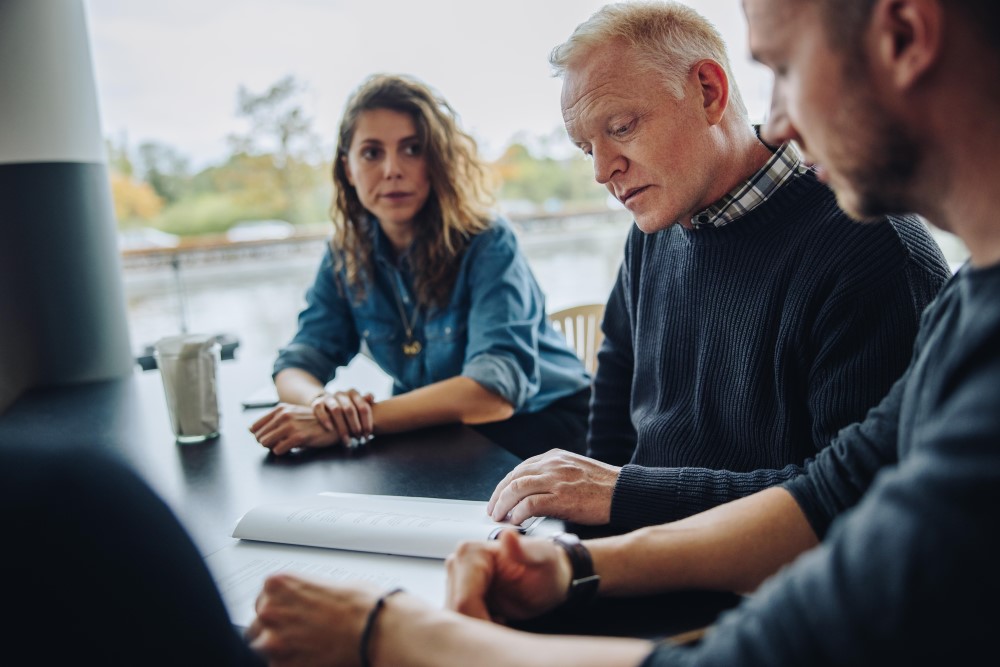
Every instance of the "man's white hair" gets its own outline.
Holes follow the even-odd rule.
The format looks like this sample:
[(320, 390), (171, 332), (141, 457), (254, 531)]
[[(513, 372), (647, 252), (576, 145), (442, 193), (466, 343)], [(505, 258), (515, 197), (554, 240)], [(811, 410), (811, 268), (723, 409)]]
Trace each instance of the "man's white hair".
[(684, 95), (683, 86), (695, 63), (704, 59), (715, 60), (723, 69), (729, 82), (729, 103), (738, 117), (747, 120), (748, 114), (732, 73), (724, 41), (714, 26), (706, 19), (689, 7), (673, 1), (612, 3), (604, 6), (578, 27), (566, 41), (553, 49), (549, 60), (556, 76), (564, 76), (566, 71), (598, 47), (614, 41), (622, 41), (633, 49), (637, 57), (637, 65), (662, 74), (670, 91), (680, 100)]

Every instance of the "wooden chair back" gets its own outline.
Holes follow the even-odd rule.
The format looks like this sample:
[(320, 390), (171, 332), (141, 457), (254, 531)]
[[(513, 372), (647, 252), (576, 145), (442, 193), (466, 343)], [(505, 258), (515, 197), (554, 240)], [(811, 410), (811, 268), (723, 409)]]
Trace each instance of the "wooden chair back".
[(592, 374), (596, 373), (597, 361), (597, 352), (604, 337), (600, 327), (605, 307), (603, 303), (576, 306), (553, 312), (549, 316), (554, 328), (563, 333), (571, 347), (583, 362), (586, 370)]

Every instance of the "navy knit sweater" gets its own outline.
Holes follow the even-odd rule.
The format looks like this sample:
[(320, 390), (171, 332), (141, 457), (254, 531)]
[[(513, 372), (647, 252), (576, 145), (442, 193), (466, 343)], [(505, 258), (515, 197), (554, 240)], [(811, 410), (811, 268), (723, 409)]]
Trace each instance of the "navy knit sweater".
[(996, 573), (1000, 503), (1000, 265), (976, 270), (963, 268), (925, 313), (911, 366), (882, 402), (859, 424), (845, 429), (788, 487), (823, 542), (766, 582), (742, 606), (724, 616), (694, 650), (660, 645), (642, 667), (689, 665), (793, 666), (968, 665), (992, 663), (996, 658), (996, 629), (1000, 622), (1000, 579)]
[(910, 217), (863, 224), (850, 220), (837, 206), (833, 193), (809, 172), (792, 180), (746, 216), (722, 228), (687, 230), (678, 225), (649, 236), (634, 228), (628, 239), (619, 278), (607, 305), (603, 325), (605, 336), (594, 386), (588, 443), (590, 456), (623, 467), (612, 501), (612, 524), (628, 528), (674, 520), (789, 479), (843, 427), (858, 420), (883, 397), (909, 361), (920, 314), (951, 274), (941, 253), (921, 220)]

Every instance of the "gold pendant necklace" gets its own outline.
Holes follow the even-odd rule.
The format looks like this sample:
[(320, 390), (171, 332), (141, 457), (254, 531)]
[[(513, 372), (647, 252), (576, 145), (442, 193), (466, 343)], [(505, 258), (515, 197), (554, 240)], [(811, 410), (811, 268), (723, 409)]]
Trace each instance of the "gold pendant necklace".
[[(393, 293), (396, 301), (402, 323), (406, 334), (406, 338), (401, 347), (403, 352), (406, 357), (411, 358), (419, 354), (422, 350), (422, 345), (419, 340), (415, 340), (413, 334), (413, 327), (406, 315), (396, 282), (395, 275), (391, 279), (393, 289)], [(418, 317), (417, 309), (415, 309), (413, 324), (415, 324)]]

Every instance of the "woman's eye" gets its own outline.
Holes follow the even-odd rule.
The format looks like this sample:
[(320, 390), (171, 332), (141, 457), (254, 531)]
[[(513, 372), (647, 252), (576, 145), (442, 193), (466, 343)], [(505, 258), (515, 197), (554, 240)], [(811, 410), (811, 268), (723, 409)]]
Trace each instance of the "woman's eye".
[(422, 153), (422, 146), (418, 144), (411, 144), (405, 148), (406, 155), (413, 156), (420, 156)]
[(379, 154), (378, 149), (374, 148), (363, 148), (360, 152), (360, 157), (365, 160), (372, 160), (377, 158)]

